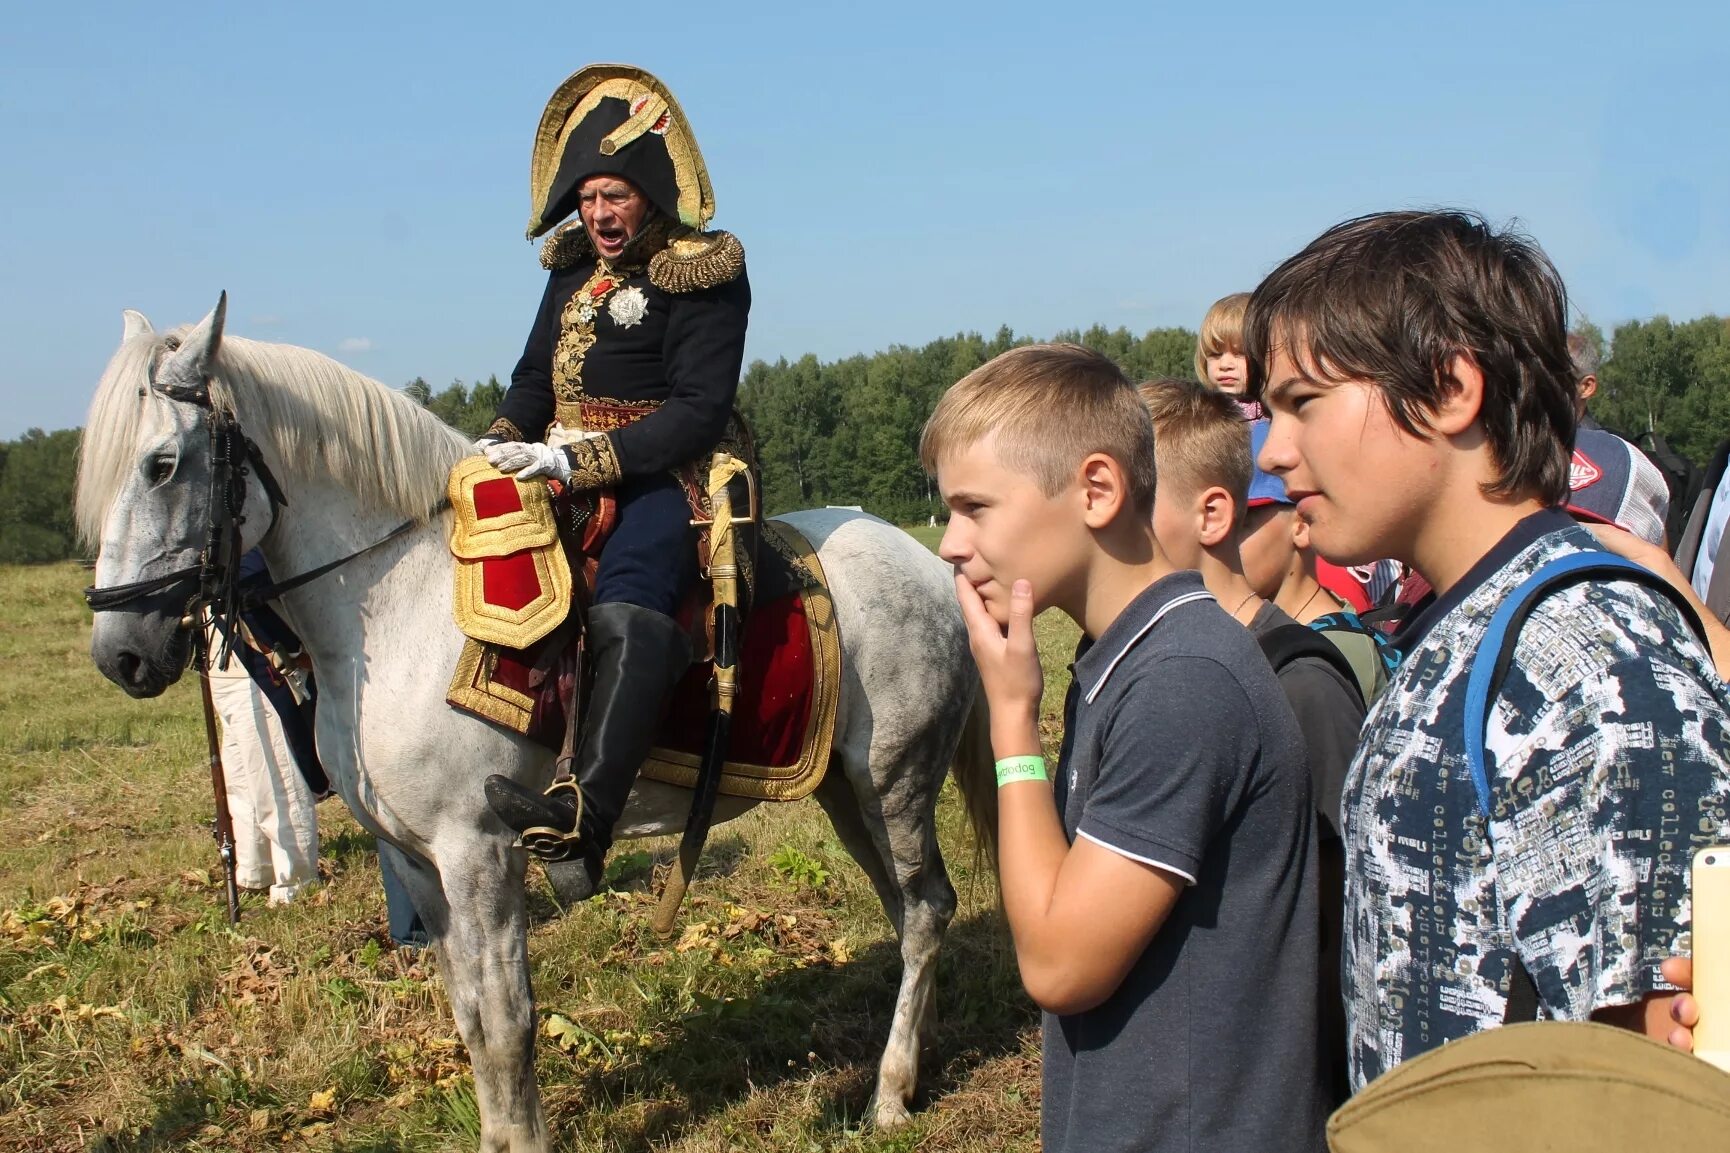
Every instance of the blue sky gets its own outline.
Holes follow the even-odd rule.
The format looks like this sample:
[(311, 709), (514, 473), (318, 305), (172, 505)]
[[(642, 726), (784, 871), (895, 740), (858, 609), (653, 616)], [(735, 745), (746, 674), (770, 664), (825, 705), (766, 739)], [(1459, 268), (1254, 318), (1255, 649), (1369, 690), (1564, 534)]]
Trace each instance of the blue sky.
[(748, 357), (840, 356), (1005, 324), (1036, 335), (1089, 324), (1194, 327), (1213, 298), (1246, 287), (1329, 224), (1367, 210), (1423, 204), (1463, 205), (1523, 222), (1558, 263), (1581, 310), (1607, 328), (1628, 318), (1730, 311), (1730, 6), (1722, 3), (1140, 4), (465, 4), (27, 4), (9, 11), (0, 52), (0, 436), (77, 425), (130, 306), (164, 326), (196, 320), (228, 289), (232, 332), (319, 348), (390, 384), (509, 374), (544, 281), (526, 241), (528, 145), (546, 97), (567, 74), (593, 59), (636, 62), (662, 75), (690, 115), (712, 172), (722, 226), (743, 238), (755, 293)]

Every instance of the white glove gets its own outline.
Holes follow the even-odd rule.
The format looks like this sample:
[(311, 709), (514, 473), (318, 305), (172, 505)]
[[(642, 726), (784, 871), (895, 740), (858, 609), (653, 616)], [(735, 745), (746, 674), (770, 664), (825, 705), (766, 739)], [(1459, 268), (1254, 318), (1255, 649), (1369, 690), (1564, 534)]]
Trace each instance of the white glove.
[(517, 480), (528, 480), (537, 477), (550, 477), (569, 484), (571, 472), (569, 462), (563, 451), (538, 442), (504, 442), (489, 446), (483, 451), (490, 464), (502, 472), (515, 472)]
[(474, 441), (473, 446), (474, 452), (478, 454), (484, 454), (488, 448), (496, 444), (501, 443), (501, 438), (488, 436), (484, 436)]

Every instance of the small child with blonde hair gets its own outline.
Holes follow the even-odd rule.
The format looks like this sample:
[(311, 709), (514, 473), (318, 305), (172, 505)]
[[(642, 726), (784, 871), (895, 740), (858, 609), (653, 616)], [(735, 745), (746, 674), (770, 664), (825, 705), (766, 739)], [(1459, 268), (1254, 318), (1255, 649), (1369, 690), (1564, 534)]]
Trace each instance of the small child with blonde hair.
[(1244, 318), (1250, 294), (1241, 292), (1222, 297), (1209, 308), (1200, 327), (1195, 356), (1195, 370), (1197, 379), (1215, 389), (1243, 398), (1247, 388), (1248, 366), (1245, 356), (1242, 336)]

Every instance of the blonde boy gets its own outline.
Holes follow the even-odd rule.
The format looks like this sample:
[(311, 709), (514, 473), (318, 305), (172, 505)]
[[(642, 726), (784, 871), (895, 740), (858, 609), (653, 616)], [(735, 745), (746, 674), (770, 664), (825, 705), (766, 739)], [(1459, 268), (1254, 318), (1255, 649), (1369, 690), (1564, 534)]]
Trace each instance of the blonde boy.
[[(944, 394), (923, 432), (921, 454), (952, 514), (939, 552), (955, 567), (957, 590), (990, 709), (999, 783), (999, 854), (1003, 899), (1024, 984), (1045, 1012), (1042, 1136), (1048, 1150), (1321, 1149), (1325, 1105), (1315, 1059), (1316, 922), (1309, 789), (1295, 724), (1254, 641), (1226, 618), (1195, 573), (1174, 571), (1151, 532), (1155, 472), (1153, 431), (1138, 395), (1114, 363), (1077, 345), (1012, 349), (964, 378)], [(1045, 607), (1061, 610), (1082, 628), (1055, 781), (1048, 781), (1037, 722), (1043, 680), (1030, 622)]]
[[(1260, 639), (1272, 637), (1276, 630), (1300, 627), (1300, 622), (1248, 580), (1248, 559), (1240, 555), (1252, 467), (1250, 429), (1229, 397), (1188, 381), (1164, 380), (1141, 385), (1139, 391), (1151, 414), (1158, 448), (1155, 461), (1162, 480), (1154, 503), (1153, 528), (1162, 551), (1174, 566), (1197, 570), (1205, 586), (1234, 617)], [(1297, 655), (1275, 670), (1304, 735), (1307, 763), (1326, 839), (1339, 837), (1339, 796), (1365, 711), (1364, 698), (1354, 679), (1342, 673), (1343, 653), (1338, 661), (1312, 655)]]

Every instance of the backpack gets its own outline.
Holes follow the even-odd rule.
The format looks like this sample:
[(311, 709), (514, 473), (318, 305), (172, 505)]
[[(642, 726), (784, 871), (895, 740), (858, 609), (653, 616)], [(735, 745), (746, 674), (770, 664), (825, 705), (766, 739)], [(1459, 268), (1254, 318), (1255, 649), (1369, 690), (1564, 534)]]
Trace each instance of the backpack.
[(1369, 624), (1356, 613), (1346, 610), (1323, 615), (1310, 623), (1308, 627), (1330, 641), (1344, 654), (1354, 670), (1354, 680), (1367, 707), (1380, 696), (1397, 668), (1400, 656), (1386, 632)]
[(1257, 637), (1266, 658), (1277, 674), (1295, 661), (1305, 658), (1314, 658), (1326, 662), (1354, 690), (1361, 706), (1368, 707), (1355, 669), (1344, 653), (1335, 645), (1311, 627), (1293, 623), (1281, 625)]
[(1654, 429), (1643, 433), (1630, 440), (1664, 476), (1670, 499), (1665, 522), (1666, 540), (1673, 552), (1682, 534), (1689, 511), (1699, 490), (1704, 474), (1700, 468), (1673, 449), (1662, 435)]
[[(1547, 562), (1516, 587), (1495, 611), (1468, 667), (1465, 702), (1464, 742), (1478, 809), (1487, 822), (1491, 814), (1491, 797), (1485, 762), (1485, 744), (1489, 708), (1509, 668), (1521, 629), (1537, 605), (1559, 589), (1591, 579), (1634, 582), (1655, 590), (1675, 604), (1704, 645), (1704, 632), (1698, 613), (1665, 579), (1636, 563), (1606, 551), (1594, 550), (1566, 555)], [(1529, 973), (1516, 955), (1504, 1022), (1535, 1021), (1538, 1009), (1537, 993)]]

